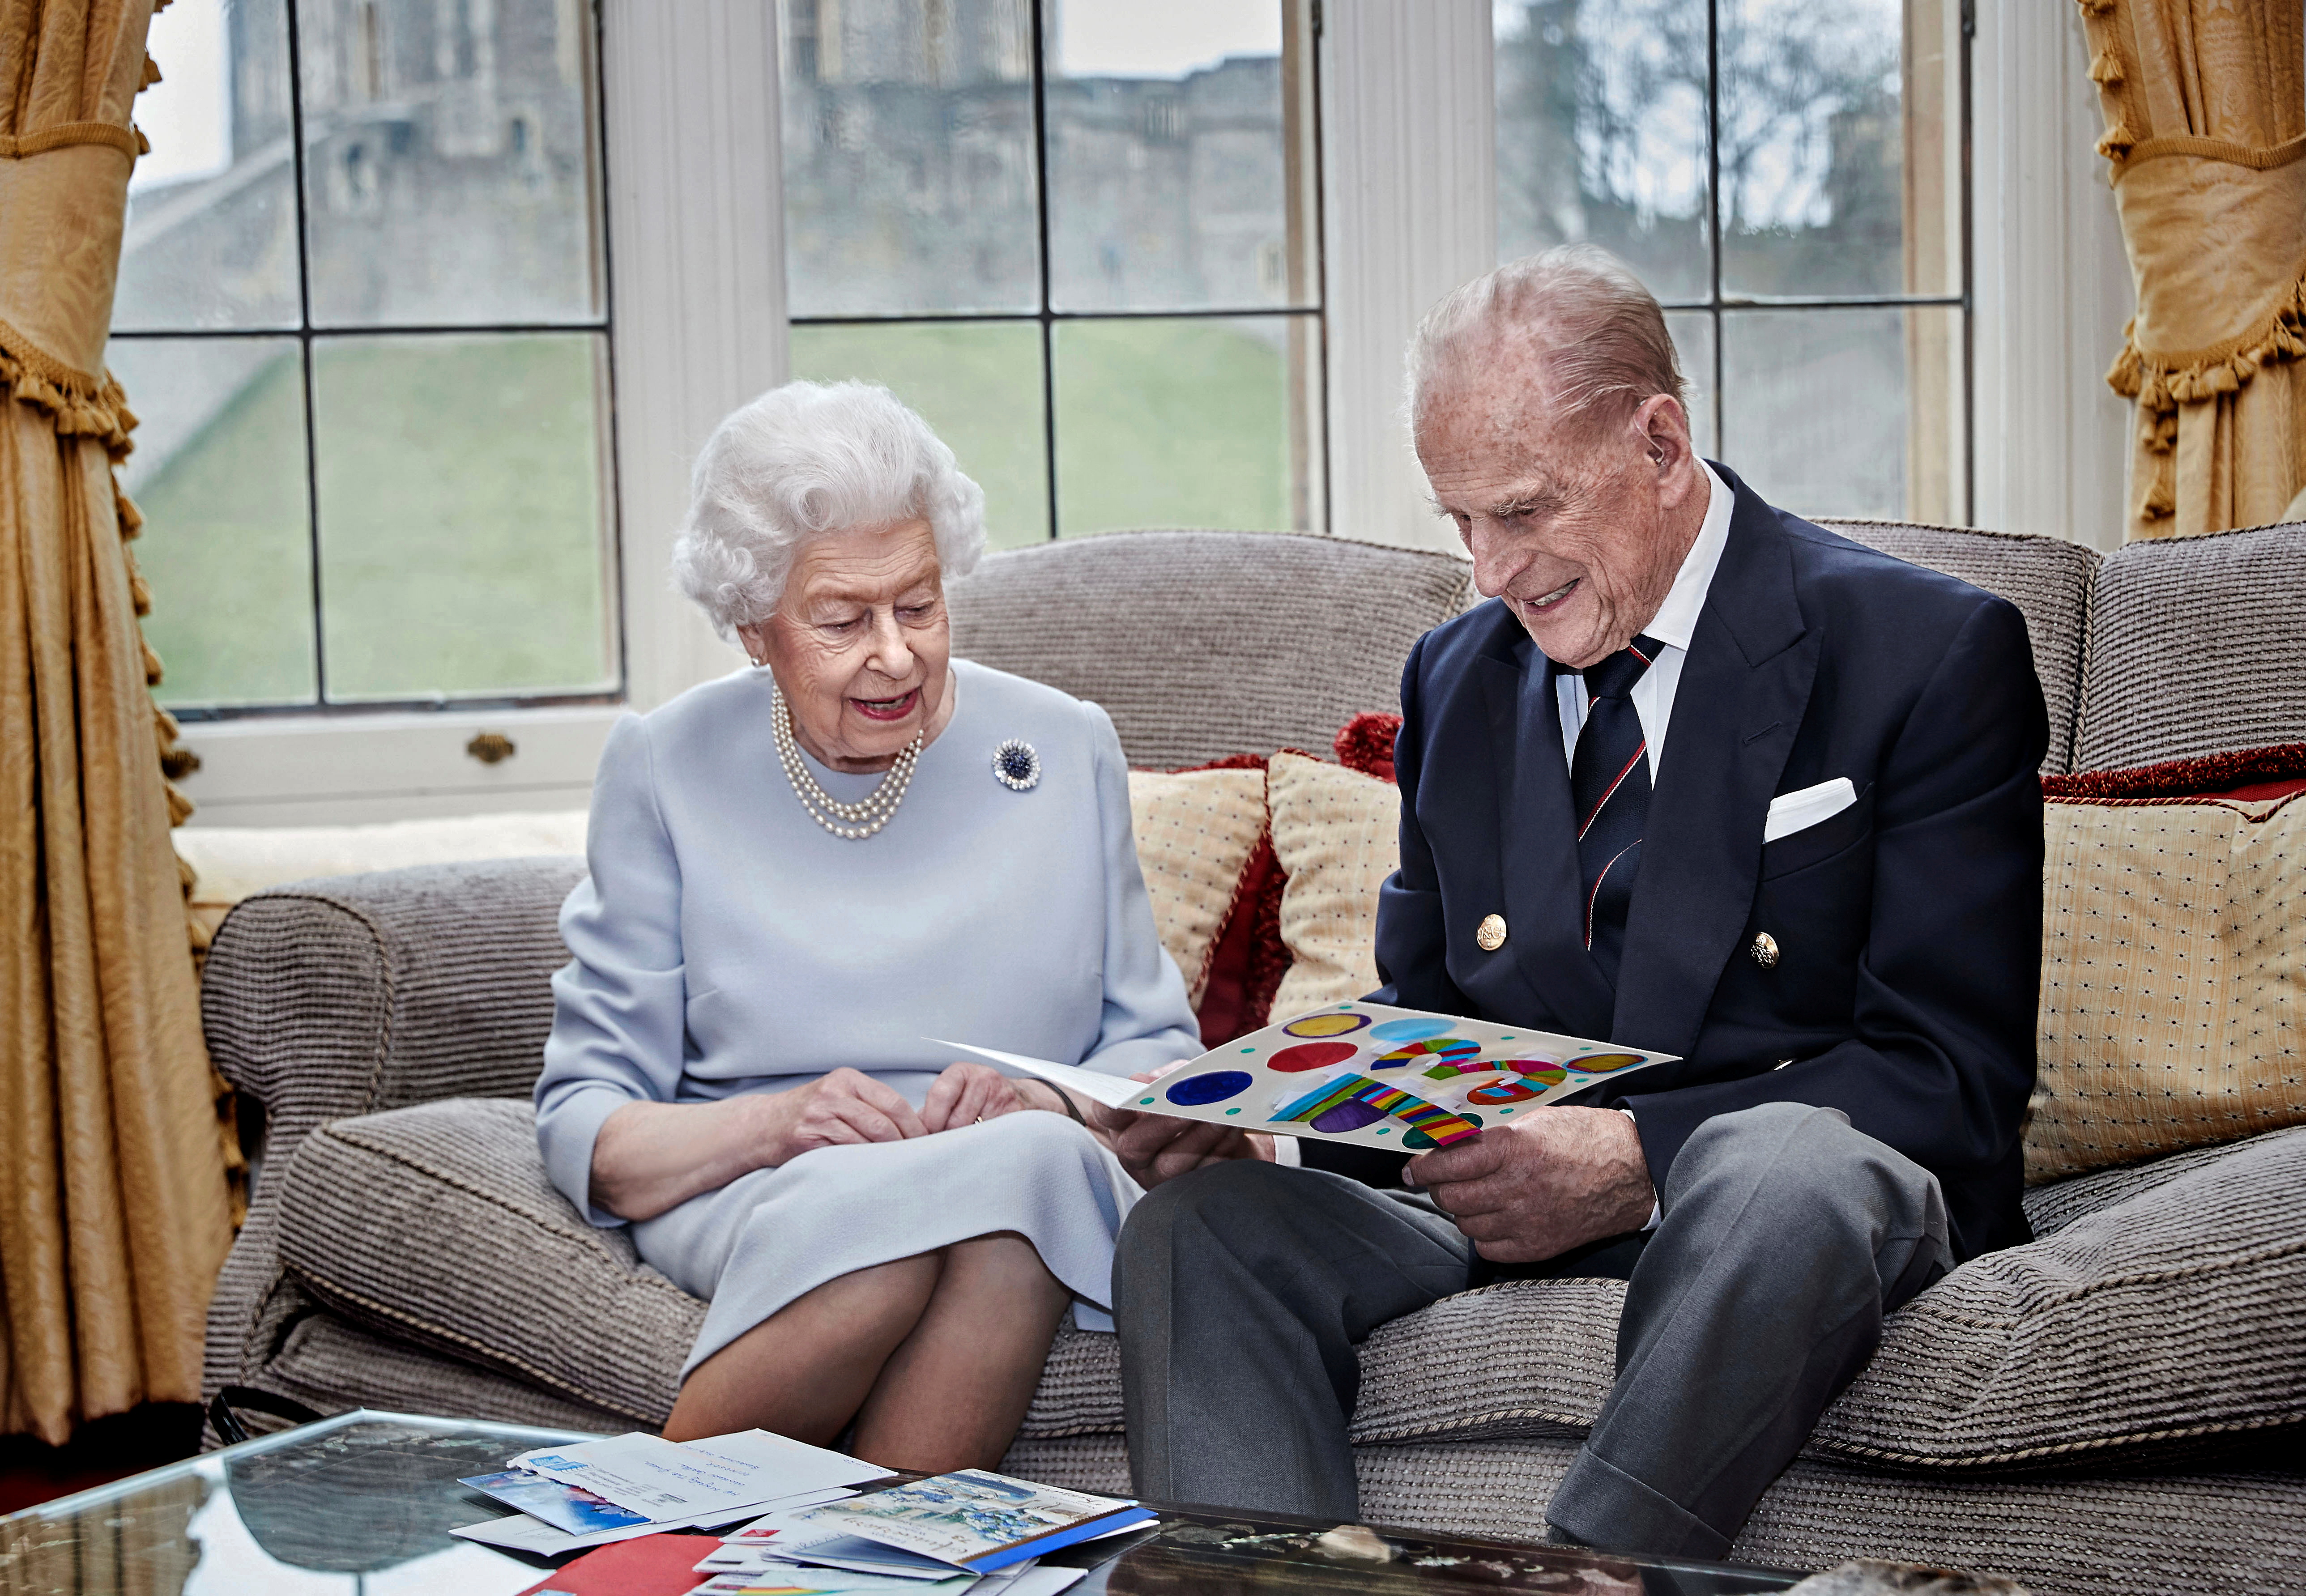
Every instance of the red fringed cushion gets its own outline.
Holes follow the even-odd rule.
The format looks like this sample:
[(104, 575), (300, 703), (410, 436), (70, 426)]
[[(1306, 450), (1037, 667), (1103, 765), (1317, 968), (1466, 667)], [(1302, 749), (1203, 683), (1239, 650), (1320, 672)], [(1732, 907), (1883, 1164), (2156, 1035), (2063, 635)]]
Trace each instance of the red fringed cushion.
[[(1203, 1046), (1212, 1048), (1268, 1024), (1274, 998), (1291, 964), (1290, 954), (1280, 933), (1280, 909), (1287, 877), (1275, 856), (1269, 834), (1260, 841), (1243, 871), (1237, 892), (1217, 935), (1199, 1015)], [(1392, 753), (1402, 719), (1398, 714), (1370, 713), (1356, 715), (1339, 732), (1332, 745), (1341, 764), (1391, 783), (1395, 779)], [(1267, 756), (1244, 754), (1213, 761), (1196, 769), (1266, 769)]]
[[(1285, 876), (1277, 862), (1268, 834), (1260, 839), (1242, 875), (1213, 946), (1198, 1018), (1204, 1048), (1214, 1047), (1267, 1025), (1274, 995), (1289, 966), (1289, 955), (1279, 932), (1279, 909)], [(1265, 769), (1268, 762), (1264, 755), (1236, 754), (1193, 769)]]
[(1340, 764), (1346, 767), (1388, 782), (1395, 782), (1394, 747), (1403, 719), (1398, 713), (1365, 713), (1354, 716), (1337, 735), (1332, 746)]
[(2286, 797), (2306, 789), (2306, 743), (2292, 743), (2169, 761), (2144, 766), (2043, 777), (2044, 794), (2048, 798), (2088, 801), (2224, 798), (2251, 801)]

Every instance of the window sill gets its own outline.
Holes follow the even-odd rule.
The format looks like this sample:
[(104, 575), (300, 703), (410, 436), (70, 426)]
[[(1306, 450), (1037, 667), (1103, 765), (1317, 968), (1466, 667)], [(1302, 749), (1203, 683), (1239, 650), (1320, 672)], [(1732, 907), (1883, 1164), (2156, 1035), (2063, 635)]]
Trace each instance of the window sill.
[[(186, 727), (183, 742), (201, 759), (201, 768), (176, 783), (198, 808), (189, 826), (348, 824), (431, 816), (585, 807), (602, 747), (622, 705), (591, 705), (507, 711), (388, 712), (361, 716), (291, 716), (197, 723)], [(467, 752), (467, 745), (488, 732), (509, 739), (516, 750), (491, 765)]]

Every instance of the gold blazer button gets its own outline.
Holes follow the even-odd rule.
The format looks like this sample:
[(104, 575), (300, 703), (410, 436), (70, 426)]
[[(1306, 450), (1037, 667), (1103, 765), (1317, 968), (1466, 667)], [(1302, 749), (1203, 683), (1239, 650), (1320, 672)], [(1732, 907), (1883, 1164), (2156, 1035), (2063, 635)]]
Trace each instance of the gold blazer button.
[(1756, 935), (1749, 949), (1750, 956), (1757, 966), (1765, 970), (1772, 969), (1780, 962), (1780, 950), (1778, 943), (1770, 934), (1764, 932)]
[(1503, 945), (1507, 936), (1507, 926), (1502, 917), (1493, 913), (1487, 916), (1480, 922), (1475, 937), (1477, 944), (1482, 951), (1493, 952)]

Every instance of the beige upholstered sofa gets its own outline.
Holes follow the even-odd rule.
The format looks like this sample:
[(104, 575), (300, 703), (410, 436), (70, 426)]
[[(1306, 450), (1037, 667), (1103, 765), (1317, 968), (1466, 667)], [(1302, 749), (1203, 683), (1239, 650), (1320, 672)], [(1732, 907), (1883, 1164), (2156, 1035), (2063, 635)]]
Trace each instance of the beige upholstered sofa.
[[(261, 1174), (209, 1315), (207, 1384), (257, 1386), (327, 1410), (358, 1404), (622, 1430), (661, 1421), (705, 1306), (637, 1261), (623, 1233), (591, 1229), (544, 1181), (527, 1098), (552, 1009), (546, 977), (564, 959), (554, 915), (582, 860), (535, 857), (305, 881), (250, 896), (226, 918), (207, 964), (203, 1012), (217, 1063), (265, 1117)], [(2012, 1574), (2038, 1592), (2216, 1592), (2294, 1589), (2306, 1559), (2306, 1128), (2256, 1130), (2304, 1118), (2295, 1068), (2272, 1095), (2210, 1109), (2216, 1144), (2035, 1185), (2027, 1199), (2038, 1241), (1969, 1264), (1892, 1318), (1884, 1347), (1760, 1506), (1734, 1553), (1752, 1562), (1814, 1568), (1858, 1554), (1947, 1561)], [(954, 593), (959, 653), (1090, 696), (1110, 710), (1134, 765), (1166, 768), (1288, 746), (1320, 750), (1353, 713), (1396, 707), (1396, 673), (1412, 639), (1470, 601), (1463, 564), (1449, 559), (1314, 538), (1180, 532), (1126, 533), (996, 556)], [(2046, 540), (1868, 523), (1850, 534), (2004, 593), (2026, 611), (2051, 714), (2050, 774), (2306, 739), (2306, 525), (2129, 549), (2107, 559)], [(1374, 1522), (1527, 1539), (1610, 1379), (1619, 1284), (1511, 1283), (1447, 1301), (1372, 1337), (1356, 1430), (1367, 1515)], [(1008, 1467), (1056, 1483), (1116, 1489), (1126, 1483), (1115, 1342), (1066, 1329)], [(2260, 1049), (2296, 1059), (2301, 969), (2293, 962), (2250, 1001)], [(2088, 1155), (2070, 1103), (2044, 1167), (2105, 1161)], [(2058, 1075), (2075, 1099), (2166, 1090)], [(2169, 947), (2161, 962), (2217, 959), (2217, 948)], [(2100, 970), (2102, 948), (2068, 949), (2076, 969)]]

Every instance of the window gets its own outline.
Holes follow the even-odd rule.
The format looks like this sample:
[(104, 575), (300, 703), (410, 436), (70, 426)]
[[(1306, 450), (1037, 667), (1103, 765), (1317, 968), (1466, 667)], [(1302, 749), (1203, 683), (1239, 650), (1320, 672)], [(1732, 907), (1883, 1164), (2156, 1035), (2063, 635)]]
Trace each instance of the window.
[(1132, 525), (1317, 529), (1326, 526), (1316, 123), (1310, 0), (889, 0), (869, 6), (833, 0), (782, 0), (781, 105), (792, 371), (797, 377), (881, 380), (922, 414), (984, 488), (995, 547)]
[(150, 50), (167, 74), (137, 105), (151, 146), (132, 184), (109, 362), (142, 420), (124, 477), (149, 522), (136, 555), (160, 597), (145, 629), (167, 668), (158, 698), (182, 715), (602, 698), (619, 691), (609, 323), (599, 149), (596, 17), (587, 0), (180, 0), (153, 22)]
[(1857, 0), (1825, 7), (1791, 0), (1494, 0), (1498, 253), (1505, 260), (1562, 242), (1590, 239), (1620, 255), (1660, 297), (1694, 390), (1692, 424), (1701, 448), (1737, 466), (1763, 494), (1798, 513), (1960, 522), (1969, 517), (1967, 55), (1962, 0)]

